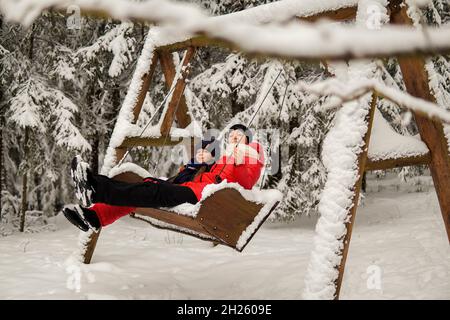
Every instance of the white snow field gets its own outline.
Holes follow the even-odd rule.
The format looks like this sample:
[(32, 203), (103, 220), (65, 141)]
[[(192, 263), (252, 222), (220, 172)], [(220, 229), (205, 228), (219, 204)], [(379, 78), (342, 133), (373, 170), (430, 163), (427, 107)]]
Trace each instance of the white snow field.
[[(227, 247), (215, 246), (197, 239), (153, 228), (142, 222), (127, 217), (103, 230), (91, 265), (80, 266), (71, 255), (76, 251), (78, 231), (61, 216), (55, 219), (57, 231), (34, 234), (16, 234), (0, 239), (0, 299), (301, 299), (304, 286), (304, 277), (310, 256), (316, 218), (302, 217), (292, 224), (266, 223), (243, 252), (239, 253)], [(450, 299), (450, 250), (436, 196), (429, 177), (421, 177), (419, 186), (400, 184), (395, 179), (385, 179), (378, 182), (369, 180), (367, 194), (357, 213), (341, 295), (341, 299)], [(414, 192), (421, 188), (426, 191)]]

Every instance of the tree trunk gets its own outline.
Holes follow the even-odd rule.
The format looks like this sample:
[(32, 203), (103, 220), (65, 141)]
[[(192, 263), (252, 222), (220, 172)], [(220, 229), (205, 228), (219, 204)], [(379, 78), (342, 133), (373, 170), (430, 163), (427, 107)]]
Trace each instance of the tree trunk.
[[(22, 192), (21, 203), (20, 224), (19, 231), (24, 233), (25, 218), (26, 212), (28, 208), (28, 201), (27, 197), (28, 187), (28, 166), (26, 163), (24, 170), (24, 172), (22, 178)], [(24, 159), (25, 163), (27, 161), (28, 153), (28, 147), (29, 133), (30, 129), (28, 127), (25, 129), (24, 146)]]
[[(0, 118), (0, 224), (2, 221), (2, 193), (4, 189), (4, 168), (3, 157), (3, 115), (1, 115)], [(1, 93), (0, 92), (0, 102), (2, 98)]]
[(34, 23), (31, 28), (30, 41), (29, 51), (28, 53), (29, 59), (32, 63), (33, 57), (34, 41), (34, 30), (35, 28)]
[(55, 190), (58, 190), (57, 195), (54, 199), (53, 206), (53, 214), (55, 215), (59, 212), (61, 211), (64, 206), (64, 201), (66, 193), (63, 189), (62, 186), (62, 175), (58, 177), (58, 178), (54, 183), (53, 181), (53, 186)]
[(245, 109), (245, 106), (237, 101), (238, 99), (237, 93), (236, 90), (233, 90), (230, 95), (231, 101), (231, 110), (232, 116), (234, 116)]
[[(28, 158), (28, 146), (30, 131), (29, 127), (26, 127), (25, 130), (24, 142), (23, 146), (24, 150), (23, 154), (24, 158), (23, 160), (25, 163), (24, 168), (24, 172), (22, 178), (21, 206), (19, 231), (24, 233), (25, 220), (26, 212), (28, 208), (28, 162), (27, 164)], [(30, 39), (28, 55), (31, 62), (33, 59), (34, 37), (34, 30), (35, 26), (34, 23), (31, 27)]]
[[(6, 179), (5, 174), (4, 176), (5, 169), (4, 171), (3, 152), (3, 136), (4, 118), (3, 109), (2, 107), (2, 112), (0, 115), (0, 224), (2, 221), (2, 193), (4, 189), (5, 184), (4, 183), (4, 179)], [(2, 105), (3, 99), (3, 90), (0, 90), (0, 106)], [(4, 29), (3, 28), (3, 19), (0, 15), (0, 30)]]
[(37, 210), (41, 211), (43, 210), (42, 201), (42, 193), (39, 187), (39, 186), (41, 182), (41, 176), (40, 178), (39, 174), (35, 173), (34, 176), (34, 184), (36, 192), (36, 196)]
[(27, 208), (27, 192), (28, 176), (28, 172), (23, 173), (22, 182), (22, 199), (21, 208), (20, 225), (19, 230), (20, 232), (24, 232), (25, 219)]
[(91, 169), (93, 173), (97, 174), (99, 170), (99, 142), (100, 144), (99, 132), (97, 131), (96, 130), (93, 139), (92, 147), (91, 160)]

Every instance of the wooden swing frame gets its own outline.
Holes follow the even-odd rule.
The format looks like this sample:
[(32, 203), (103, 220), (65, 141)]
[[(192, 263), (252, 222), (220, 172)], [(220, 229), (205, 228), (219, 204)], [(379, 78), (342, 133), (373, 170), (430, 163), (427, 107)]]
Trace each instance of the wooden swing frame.
[[(439, 203), (447, 235), (450, 243), (450, 158), (442, 122), (432, 120), (417, 112), (413, 112), (421, 138), (429, 149), (429, 153), (421, 156), (374, 161), (368, 158), (368, 148), (370, 140), (375, 107), (376, 96), (374, 94), (369, 115), (365, 118), (369, 128), (364, 136), (365, 146), (359, 154), (357, 162), (358, 166), (359, 178), (353, 187), (353, 203), (347, 213), (348, 217), (347, 230), (343, 240), (342, 258), (338, 267), (339, 274), (336, 283), (336, 290), (335, 299), (339, 299), (350, 242), (358, 205), (358, 201), (364, 172), (372, 170), (382, 170), (413, 165), (427, 165), (430, 169)], [(152, 62), (148, 71), (142, 78), (142, 87), (137, 101), (134, 108), (134, 124), (137, 120), (146, 94), (148, 90), (158, 61), (160, 61), (166, 82), (169, 88), (174, 79), (175, 71), (171, 53), (178, 50), (187, 49), (187, 56), (192, 57), (196, 47), (211, 46), (219, 45), (213, 40), (199, 36), (184, 41), (165, 45), (156, 49)], [(436, 101), (429, 87), (428, 78), (423, 57), (399, 57), (399, 63), (403, 76), (407, 92), (414, 96), (419, 97), (432, 102)], [(169, 111), (165, 116), (161, 132), (167, 133), (170, 128), (171, 119), (176, 118), (179, 126), (184, 129), (190, 122), (184, 95), (180, 90), (175, 89), (171, 103), (172, 107), (179, 103), (178, 111), (174, 114), (174, 108), (169, 107)], [(160, 138), (156, 139), (127, 137), (116, 150), (117, 159), (121, 159), (128, 147), (136, 145), (149, 146), (175, 145), (181, 141), (180, 139), (174, 141), (170, 139), (164, 140)], [(356, 15), (356, 7), (348, 7), (337, 10), (324, 12), (308, 17), (292, 17), (306, 21), (315, 21), (321, 18), (326, 18), (338, 21), (342, 21), (354, 19)], [(403, 4), (403, 0), (391, 0), (389, 6), (390, 21), (394, 24), (412, 26), (412, 21), (407, 14), (407, 5)], [(92, 233), (84, 253), (84, 263), (90, 263), (98, 238), (100, 233)], [(184, 79), (179, 79), (176, 84), (177, 88), (183, 86)]]
[[(413, 112), (420, 136), (429, 149), (429, 153), (422, 156), (373, 161), (368, 160), (368, 147), (370, 142), (371, 132), (374, 115), (376, 97), (374, 94), (370, 112), (366, 120), (368, 124), (368, 129), (364, 137), (364, 147), (358, 157), (359, 178), (353, 187), (354, 192), (353, 203), (348, 212), (348, 222), (346, 226), (347, 231), (343, 240), (342, 259), (338, 268), (339, 274), (336, 283), (336, 290), (335, 299), (339, 299), (351, 237), (355, 219), (364, 171), (389, 169), (413, 165), (427, 165), (430, 169), (442, 215), (447, 237), (450, 244), (450, 156), (448, 150), (447, 140), (444, 133), (442, 122), (431, 120), (418, 112)], [(398, 61), (401, 69), (407, 92), (412, 95), (435, 103), (436, 99), (431, 92), (428, 80), (428, 74), (425, 67), (425, 60), (421, 57), (399, 57)], [(394, 24), (412, 26), (413, 22), (407, 13), (408, 6), (403, 4), (402, 0), (390, 1), (390, 21)]]
[[(232, 188), (225, 188), (216, 192), (211, 196), (203, 200), (196, 216), (190, 217), (167, 210), (151, 208), (138, 208), (130, 216), (136, 219), (142, 220), (157, 228), (169, 230), (195, 237), (199, 239), (227, 246), (241, 252), (280, 202), (273, 203), (243, 243), (240, 238), (267, 204), (263, 204), (247, 200), (236, 190)], [(119, 147), (115, 148), (116, 156), (116, 163), (123, 158), (129, 148), (137, 146), (173, 146), (182, 142), (184, 138), (174, 138), (170, 136), (172, 124), (176, 119), (179, 128), (186, 128), (191, 122), (184, 92), (185, 83), (190, 71), (190, 63), (195, 54), (196, 48), (189, 46), (186, 50), (184, 57), (181, 63), (181, 77), (177, 78), (175, 83), (176, 70), (173, 60), (172, 51), (162, 50), (155, 50), (148, 72), (141, 79), (142, 86), (133, 109), (133, 119), (132, 123), (136, 123), (140, 113), (158, 61), (164, 75), (166, 86), (169, 90), (173, 86), (172, 98), (168, 101), (168, 106), (162, 118), (159, 137), (152, 137), (130, 136), (125, 137)], [(82, 262), (89, 264), (92, 258), (101, 230), (90, 235)], [(113, 177), (113, 179), (131, 183), (142, 182), (143, 178), (132, 172), (125, 172)], [(192, 157), (195, 137), (191, 137), (190, 152)]]

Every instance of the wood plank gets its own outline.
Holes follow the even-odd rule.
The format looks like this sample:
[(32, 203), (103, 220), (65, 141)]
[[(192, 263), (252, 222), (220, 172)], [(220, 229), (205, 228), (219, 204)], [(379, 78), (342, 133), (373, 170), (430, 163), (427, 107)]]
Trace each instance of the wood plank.
[[(231, 50), (239, 50), (238, 46), (231, 45), (222, 41), (219, 39), (210, 38), (203, 35), (198, 35), (200, 36), (195, 36), (186, 40), (177, 42), (170, 44), (158, 47), (157, 49), (163, 51), (172, 52), (188, 48), (189, 47), (205, 47), (209, 46), (216, 47), (227, 47)], [(316, 14), (304, 17), (305, 16), (293, 16), (292, 19), (297, 19), (302, 21), (311, 22), (315, 22), (321, 19), (329, 19), (335, 21), (342, 21), (351, 20), (356, 17), (357, 6), (353, 7), (350, 7), (338, 9), (339, 10), (326, 11)]]
[[(414, 113), (415, 118), (421, 138), (425, 143), (429, 149), (431, 154), (430, 169), (438, 199), (449, 243), (450, 243), (450, 157), (448, 151), (447, 139), (445, 137), (442, 123), (434, 120), (431, 120), (417, 113)], [(428, 74), (425, 68), (425, 62), (423, 58), (419, 57), (403, 57), (398, 59), (407, 91), (412, 95), (435, 103), (436, 99), (432, 94), (429, 85), (429, 79)], [(395, 24), (406, 25), (412, 26), (412, 21), (407, 14), (408, 7), (405, 5), (402, 6), (396, 2), (391, 3), (391, 22)]]
[[(121, 20), (125, 19), (136, 23), (145, 24), (157, 24), (164, 21), (159, 21), (159, 19), (155, 19), (153, 20), (142, 18), (142, 15), (138, 12), (129, 11), (125, 17), (122, 12), (116, 12), (110, 11), (105, 9), (105, 7), (101, 8), (94, 8), (91, 6), (81, 6), (81, 10), (80, 13), (84, 16), (88, 16), (99, 19), (106, 19), (113, 18), (111, 19)], [(343, 21), (353, 18), (349, 16), (351, 9), (356, 11), (356, 7), (348, 7), (346, 8), (342, 8), (335, 10), (321, 12), (304, 18), (309, 19), (314, 21), (324, 17), (337, 21)], [(59, 8), (49, 5), (42, 8), (51, 12), (58, 12), (64, 15), (67, 15), (66, 8)], [(302, 18), (302, 15), (293, 15), (292, 19), (298, 18)], [(188, 47), (187, 45), (179, 49), (184, 49)]]
[(317, 22), (317, 21), (322, 19), (326, 19), (334, 21), (344, 21), (351, 20), (355, 19), (357, 10), (357, 7), (348, 7), (332, 11), (327, 11), (317, 14), (311, 16), (303, 17), (296, 17), (299, 19), (303, 21), (312, 22)]
[[(395, 53), (389, 53), (384, 50), (382, 46), (379, 46), (380, 50), (371, 49), (364, 52), (350, 52), (339, 54), (330, 53), (325, 56), (318, 57), (310, 55), (303, 55), (296, 53), (275, 53), (264, 49), (260, 50), (244, 49), (239, 47), (236, 41), (231, 40), (227, 41), (222, 38), (216, 37), (212, 34), (208, 35), (207, 30), (202, 30), (198, 29), (193, 37), (187, 40), (173, 43), (159, 47), (164, 50), (173, 51), (184, 49), (190, 46), (200, 47), (201, 46), (219, 46), (233, 51), (236, 50), (246, 54), (250, 57), (255, 57), (264, 59), (273, 58), (288, 60), (318, 61), (321, 59), (338, 60), (342, 60), (370, 58), (388, 58), (394, 55), (419, 55), (428, 56), (438, 54), (450, 54), (450, 46), (444, 44), (438, 48), (434, 47), (412, 48), (408, 48), (398, 47)], [(93, 10), (92, 8), (81, 6), (83, 15), (90, 15), (104, 17), (109, 16), (115, 18), (119, 17), (116, 13), (108, 10)], [(152, 21), (152, 19), (146, 19), (139, 15), (130, 13), (124, 16), (122, 12), (119, 18), (139, 22), (152, 23), (158, 23), (158, 21)], [(339, 20), (340, 15), (336, 13), (336, 18), (333, 18), (334, 15), (330, 11), (307, 17), (311, 20), (318, 20), (322, 16), (335, 20)], [(342, 19), (346, 20), (350, 19), (349, 14), (342, 14)], [(346, 7), (338, 10), (351, 10)], [(292, 20), (297, 19), (297, 16), (293, 15)]]
[(136, 123), (138, 119), (147, 93), (150, 87), (151, 82), (156, 68), (157, 62), (157, 54), (154, 53), (152, 58), (152, 62), (151, 63), (150, 68), (147, 73), (144, 74), (141, 80), (142, 82), (142, 86), (139, 93), (137, 98), (136, 103), (133, 109), (133, 118), (134, 116), (132, 123)]
[(191, 217), (164, 210), (152, 208), (137, 208), (134, 212), (166, 223), (174, 225), (178, 227), (185, 228), (207, 236), (213, 236), (208, 234), (198, 221)]
[(208, 232), (235, 249), (241, 235), (252, 222), (264, 205), (255, 203), (245, 200), (241, 194), (236, 189), (228, 188), (217, 191), (212, 196), (205, 199), (202, 204), (197, 217)]
[(168, 230), (173, 232), (180, 233), (186, 235), (190, 237), (193, 237), (203, 241), (211, 242), (216, 245), (222, 244), (223, 245), (228, 245), (217, 239), (213, 238), (209, 235), (205, 235), (204, 233), (199, 233), (191, 232), (191, 231), (178, 228), (175, 226), (167, 224), (168, 225), (161, 225), (150, 220), (149, 219), (139, 215), (135, 215), (134, 213), (129, 215), (131, 216), (130, 217), (147, 223), (151, 225), (152, 227), (157, 228), (163, 230)]
[(158, 53), (160, 63), (161, 67), (165, 80), (165, 85), (168, 90), (172, 85), (176, 72), (176, 71), (173, 59), (172, 53), (167, 51), (159, 50)]
[(86, 264), (90, 264), (91, 261), (95, 250), (98, 239), (99, 238), (101, 229), (97, 232), (98, 233), (92, 232), (86, 244), (86, 249), (83, 255), (83, 263)]
[[(183, 78), (176, 84), (177, 86), (174, 91), (172, 96), (172, 100), (166, 113), (164, 116), (164, 120), (170, 123), (164, 123), (161, 127), (161, 133), (164, 135), (170, 128), (172, 123), (174, 108), (175, 112), (177, 123), (180, 128), (185, 128), (192, 122), (188, 110), (186, 100), (184, 93), (185, 80), (189, 73), (190, 69), (188, 67), (183, 74)], [(161, 66), (165, 79), (166, 88), (170, 89), (175, 78), (176, 70), (173, 60), (172, 53), (161, 51), (158, 53)], [(189, 47), (182, 65), (187, 67), (195, 52), (194, 47)]]
[(402, 167), (408, 166), (421, 165), (427, 165), (431, 162), (431, 157), (429, 153), (423, 155), (410, 157), (400, 158), (394, 159), (376, 160), (372, 160), (368, 157), (365, 169), (367, 171), (380, 170), (384, 170)]
[(343, 248), (341, 253), (342, 257), (338, 270), (339, 273), (336, 282), (336, 291), (335, 300), (339, 299), (339, 296), (344, 274), (346, 261), (348, 254), (351, 237), (357, 210), (363, 177), (367, 160), (368, 147), (370, 143), (370, 138), (372, 129), (373, 121), (377, 98), (373, 93), (370, 110), (366, 118), (366, 122), (368, 123), (368, 129), (364, 136), (364, 145), (358, 157), (357, 166), (358, 164), (358, 174), (359, 178), (353, 187), (354, 193), (353, 202), (348, 214), (348, 223), (346, 223), (346, 233), (343, 239)]
[(169, 136), (167, 139), (164, 135), (164, 137), (157, 137), (153, 138), (149, 137), (129, 137), (125, 138), (125, 139), (120, 147), (121, 148), (133, 147), (138, 146), (173, 146), (179, 144), (184, 139), (180, 138), (173, 138)]

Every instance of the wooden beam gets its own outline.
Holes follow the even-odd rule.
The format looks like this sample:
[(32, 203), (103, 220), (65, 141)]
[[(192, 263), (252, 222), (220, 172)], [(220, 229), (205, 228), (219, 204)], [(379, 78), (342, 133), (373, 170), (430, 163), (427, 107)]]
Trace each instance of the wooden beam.
[[(224, 42), (217, 39), (212, 39), (206, 36), (201, 35), (195, 36), (186, 40), (181, 41), (168, 44), (157, 47), (157, 51), (170, 53), (175, 51), (184, 50), (189, 47), (225, 47)], [(237, 47), (232, 47), (231, 50), (237, 50)]]
[(145, 73), (141, 80), (142, 82), (142, 87), (137, 98), (136, 105), (134, 106), (133, 113), (134, 118), (133, 119), (132, 123), (136, 123), (139, 117), (145, 98), (150, 86), (156, 68), (157, 62), (157, 55), (153, 53), (152, 61), (149, 69), (147, 73)]
[[(235, 37), (231, 36), (227, 40), (225, 35), (214, 35), (213, 31), (198, 26), (199, 29), (185, 35), (188, 40), (171, 43), (158, 48), (170, 51), (178, 50), (192, 46), (218, 46), (232, 50), (238, 50), (252, 57), (265, 59), (270, 58), (276, 58), (288, 60), (319, 61), (320, 59), (337, 60), (362, 59), (369, 58), (386, 58), (394, 56), (412, 56), (416, 55), (429, 56), (437, 54), (450, 54), (450, 44), (440, 41), (439, 48), (436, 43), (433, 47), (424, 45), (424, 43), (419, 47), (413, 45), (406, 47), (406, 45), (397, 46), (394, 50), (389, 51), (381, 45), (378, 46), (379, 50), (372, 48), (368, 48), (364, 52), (361, 48), (351, 47), (340, 53), (330, 51), (323, 54), (319, 57), (313, 52), (281, 52), (267, 48), (256, 49), (239, 46), (239, 42)], [(106, 5), (102, 10), (81, 6), (82, 14), (87, 15), (93, 15), (99, 17), (110, 17), (121, 20), (125, 19), (137, 22), (155, 23), (164, 22), (159, 19), (148, 19), (141, 12), (125, 14), (113, 12)], [(347, 7), (335, 10), (338, 11), (342, 10), (342, 13), (333, 13), (330, 11), (323, 12), (319, 14), (306, 17), (300, 17), (293, 15), (291, 19), (298, 19), (314, 21), (324, 17), (338, 21), (352, 19), (352, 9)], [(379, 43), (382, 45), (384, 40), (379, 38)], [(323, 40), (316, 45), (324, 45)], [(210, 18), (214, 23), (215, 16)], [(299, 41), (299, 39), (292, 39), (292, 41)], [(442, 31), (438, 37), (442, 37)], [(204, 20), (208, 22), (208, 17)], [(329, 41), (325, 39), (325, 44)]]
[[(170, 44), (158, 47), (158, 51), (159, 50), (170, 52), (185, 49), (189, 47), (203, 47), (207, 46), (222, 47), (227, 47), (232, 50), (239, 50), (238, 46), (231, 46), (223, 41), (202, 35), (198, 35), (188, 39)], [(356, 17), (356, 13), (357, 7), (352, 7), (342, 8), (337, 10), (331, 11), (327, 11), (312, 15), (303, 17), (304, 16), (293, 16), (293, 19), (297, 19), (302, 21), (311, 22), (315, 22), (321, 19), (329, 19), (335, 21), (340, 21), (351, 20)]]
[[(114, 12), (110, 10), (106, 4), (103, 6), (92, 6), (88, 5), (80, 7), (80, 13), (84, 16), (89, 16), (98, 19), (104, 19), (127, 20), (135, 23), (148, 24), (152, 24), (167, 23), (167, 21), (163, 21), (157, 18), (151, 20), (142, 15), (138, 8), (136, 6), (136, 12), (131, 10), (124, 15), (123, 12)], [(351, 13), (356, 11), (356, 6), (354, 7), (348, 7), (335, 10), (325, 11), (312, 15), (303, 17), (302, 15), (292, 15), (292, 19), (298, 18), (313, 21), (323, 18), (327, 18), (336, 21), (344, 21), (352, 18)], [(45, 6), (43, 9), (65, 16), (67, 15), (67, 6)], [(273, 21), (267, 21), (267, 23), (271, 23)], [(215, 17), (211, 17), (213, 20)], [(17, 22), (21, 22), (16, 20), (15, 20)]]
[[(433, 180), (446, 230), (449, 243), (450, 243), (450, 159), (446, 137), (445, 137), (442, 123), (434, 120), (431, 120), (419, 114), (415, 113), (414, 115), (421, 138), (425, 142), (429, 149), (431, 154), (430, 169)], [(428, 74), (425, 68), (425, 62), (423, 58), (417, 57), (412, 57), (408, 58), (399, 58), (399, 62), (407, 92), (412, 95), (435, 103), (436, 99), (432, 94), (429, 85), (429, 79)], [(395, 24), (406, 25), (412, 26), (413, 22), (407, 13), (408, 7), (394, 2), (391, 5), (391, 22)]]
[[(173, 83), (174, 77), (175, 79), (176, 70), (173, 59), (173, 55), (169, 52), (162, 51), (158, 53), (160, 58), (161, 68), (163, 72), (165, 80), (166, 89), (170, 89)], [(179, 123), (180, 127), (185, 128), (191, 121), (188, 113), (188, 109), (186, 104), (185, 95), (183, 94), (181, 98), (177, 112), (176, 117)]]
[(377, 96), (373, 94), (369, 113), (366, 117), (366, 121), (368, 125), (368, 129), (364, 136), (364, 145), (358, 157), (357, 163), (358, 167), (358, 179), (353, 187), (354, 193), (353, 202), (348, 214), (346, 226), (346, 233), (343, 239), (343, 248), (341, 253), (342, 257), (338, 270), (339, 273), (336, 282), (336, 291), (335, 300), (339, 299), (339, 296), (344, 274), (346, 261), (348, 253), (354, 223), (359, 200), (363, 177), (367, 160), (368, 147), (370, 143), (370, 138), (372, 129), (374, 114), (376, 106)]
[(372, 160), (368, 157), (365, 169), (367, 171), (380, 170), (384, 170), (402, 167), (408, 166), (421, 165), (427, 165), (431, 162), (431, 157), (429, 153), (423, 155), (401, 158), (392, 159), (378, 160)]
[[(178, 122), (178, 127), (185, 128), (191, 123), (191, 119), (188, 113), (188, 110), (184, 93), (185, 85), (185, 80), (190, 71), (189, 64), (195, 53), (195, 47), (189, 47), (182, 62), (182, 77), (177, 82), (170, 101), (161, 126), (161, 135), (166, 136), (170, 131), (174, 117), (175, 115)], [(167, 87), (171, 89), (175, 76), (176, 72), (173, 60), (172, 54), (168, 52), (159, 52), (160, 61), (166, 82)]]
[(357, 9), (356, 5), (355, 7), (351, 7), (343, 8), (337, 10), (321, 12), (321, 13), (310, 16), (302, 17), (300, 16), (296, 17), (300, 20), (310, 22), (316, 22), (319, 20), (324, 19), (328, 19), (334, 21), (344, 21), (351, 20), (355, 19), (357, 10)]
[(161, 136), (163, 137), (157, 137), (153, 138), (149, 137), (129, 137), (125, 138), (120, 148), (125, 148), (130, 147), (141, 146), (145, 147), (152, 146), (173, 146), (179, 144), (184, 139), (180, 138), (176, 138), (174, 139), (171, 137)]
[[(388, 51), (383, 45), (383, 40), (374, 35), (372, 40), (377, 42), (378, 46), (369, 48), (366, 45), (359, 49), (353, 44), (347, 43), (345, 50), (335, 51), (323, 51), (319, 53), (306, 50), (300, 51), (281, 52), (275, 49), (267, 48), (260, 49), (252, 47), (244, 47), (232, 39), (226, 39), (212, 36), (199, 32), (199, 38), (194, 38), (187, 42), (179, 42), (159, 47), (160, 48), (169, 51), (181, 50), (190, 44), (199, 48), (203, 42), (204, 45), (224, 48), (233, 51), (238, 51), (253, 59), (260, 59), (264, 60), (268, 58), (279, 59), (290, 61), (319, 62), (324, 59), (334, 61), (358, 59), (385, 58), (389, 58), (397, 56), (403, 57), (428, 56), (443, 55), (450, 54), (450, 44), (441, 41), (433, 46), (425, 46), (424, 42), (416, 44), (405, 43), (403, 46), (397, 45)], [(312, 45), (317, 46), (322, 46), (330, 41), (322, 38), (317, 38), (318, 40)], [(442, 38), (442, 34), (448, 31), (444, 30), (437, 31), (433, 29), (432, 31), (437, 38)], [(395, 41), (395, 36), (391, 36), (387, 33), (388, 41)], [(404, 31), (411, 35), (417, 31), (408, 29)], [(292, 38), (292, 41), (303, 41), (303, 37)], [(357, 31), (353, 32), (357, 37)]]
[(172, 85), (176, 72), (172, 53), (167, 51), (163, 51), (159, 50), (158, 53), (162, 71), (164, 75), (166, 88), (169, 89)]
[(97, 232), (98, 233), (92, 232), (86, 244), (86, 248), (84, 253), (83, 256), (83, 263), (86, 264), (90, 264), (91, 260), (95, 250), (96, 246), (100, 233), (101, 229)]

